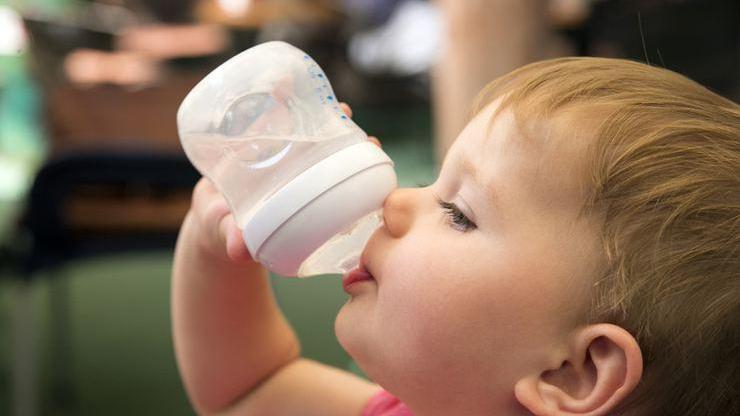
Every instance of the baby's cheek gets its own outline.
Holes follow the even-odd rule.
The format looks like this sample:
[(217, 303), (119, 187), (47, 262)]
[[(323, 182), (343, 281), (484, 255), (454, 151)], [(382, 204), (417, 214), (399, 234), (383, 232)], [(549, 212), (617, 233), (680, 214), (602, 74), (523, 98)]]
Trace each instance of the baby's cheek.
[(450, 351), (455, 349), (454, 345), (460, 328), (457, 321), (455, 299), (449, 295), (447, 279), (449, 271), (416, 264), (399, 267), (393, 279), (388, 279), (384, 282), (377, 310), (381, 315), (379, 321), (384, 322), (388, 336), (402, 353), (404, 360), (412, 362), (417, 366), (416, 370), (434, 365), (438, 362), (448, 362), (452, 357)]

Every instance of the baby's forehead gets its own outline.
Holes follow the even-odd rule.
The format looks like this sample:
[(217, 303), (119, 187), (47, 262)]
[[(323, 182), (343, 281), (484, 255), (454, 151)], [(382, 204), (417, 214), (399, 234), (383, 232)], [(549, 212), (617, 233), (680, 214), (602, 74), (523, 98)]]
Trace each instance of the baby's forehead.
[(590, 158), (589, 153), (593, 137), (592, 130), (587, 122), (579, 122), (577, 114), (564, 113), (549, 117), (516, 113), (516, 108), (497, 108), (499, 102), (495, 101), (481, 111), (470, 123), (467, 137), (460, 137), (470, 145), (461, 146), (461, 159), (479, 172), (486, 182), (509, 180), (529, 189), (531, 193), (551, 203), (555, 200), (581, 201), (585, 198)]

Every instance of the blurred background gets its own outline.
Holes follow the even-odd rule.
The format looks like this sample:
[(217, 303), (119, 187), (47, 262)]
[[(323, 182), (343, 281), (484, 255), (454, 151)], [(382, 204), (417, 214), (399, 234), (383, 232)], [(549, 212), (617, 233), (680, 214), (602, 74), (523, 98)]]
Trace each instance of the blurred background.
[[(119, 415), (192, 414), (176, 370), (170, 333), (169, 288), (173, 244), (198, 175), (183, 156), (174, 119), (180, 101), (200, 78), (235, 54), (263, 41), (284, 40), (308, 52), (326, 72), (339, 99), (353, 106), (355, 121), (370, 134), (378, 136), (396, 165), (402, 187), (432, 183), (447, 148), (465, 124), (476, 92), (492, 79), (528, 62), (557, 56), (580, 55), (626, 57), (677, 71), (736, 101), (740, 95), (740, 4), (735, 0), (434, 0), (22, 0), (0, 0), (0, 415)], [(272, 277), (278, 299), (301, 338), (306, 356), (357, 372), (333, 337), (333, 317), (346, 298), (336, 275), (301, 280)]]

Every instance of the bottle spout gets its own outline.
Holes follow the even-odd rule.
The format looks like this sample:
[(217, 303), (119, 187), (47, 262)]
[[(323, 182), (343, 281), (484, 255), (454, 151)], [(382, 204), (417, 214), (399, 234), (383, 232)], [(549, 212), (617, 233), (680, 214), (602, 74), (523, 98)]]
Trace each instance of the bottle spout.
[(379, 212), (387, 195), (396, 187), (396, 177), (391, 159), (375, 145), (366, 141), (345, 148), (329, 156), (300, 174), (292, 181), (279, 189), (260, 206), (244, 225), (243, 232), (246, 244), (253, 257), (274, 272), (283, 276), (305, 276), (332, 273), (342, 273), (356, 266), (365, 244), (375, 230), (379, 227), (382, 216)]
[(339, 233), (320, 247), (303, 262), (297, 273), (298, 277), (305, 277), (323, 274), (344, 274), (357, 267), (364, 248), (372, 235), (383, 223), (382, 210), (377, 210), (360, 219), (345, 230)]

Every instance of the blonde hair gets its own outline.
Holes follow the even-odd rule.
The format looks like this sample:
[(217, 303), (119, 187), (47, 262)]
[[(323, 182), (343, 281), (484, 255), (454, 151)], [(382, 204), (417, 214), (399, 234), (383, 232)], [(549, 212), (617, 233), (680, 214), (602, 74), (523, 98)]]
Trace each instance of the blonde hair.
[(593, 139), (588, 152), (586, 184), (590, 194), (584, 205), (584, 214), (599, 212), (603, 217), (602, 237), (606, 269), (594, 282), (590, 322), (612, 322), (630, 331), (640, 344), (644, 360), (644, 379), (618, 414), (723, 415), (740, 414), (740, 173), (740, 106), (671, 71), (625, 60), (594, 58), (565, 58), (530, 64), (492, 82), (481, 93), (475, 112), (499, 97), (503, 99), (499, 109), (511, 108), (521, 126), (531, 119), (550, 120), (562, 114), (583, 114), (582, 120)]

